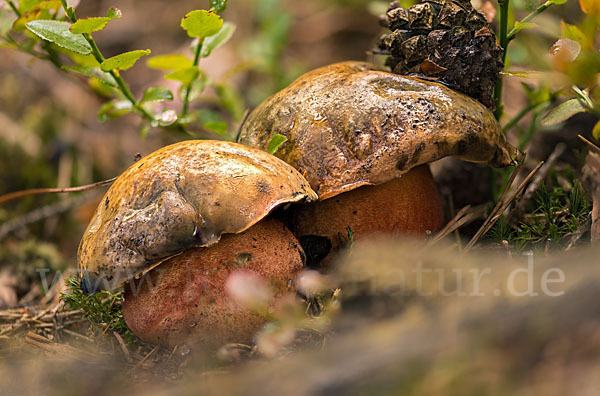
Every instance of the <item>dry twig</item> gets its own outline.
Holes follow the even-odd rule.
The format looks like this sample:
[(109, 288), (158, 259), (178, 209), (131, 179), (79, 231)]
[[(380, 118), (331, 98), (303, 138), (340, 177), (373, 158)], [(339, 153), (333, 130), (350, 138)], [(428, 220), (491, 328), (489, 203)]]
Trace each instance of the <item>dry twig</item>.
[(540, 169), (544, 163), (543, 161), (537, 165), (521, 183), (517, 188), (513, 194), (508, 200), (504, 201), (504, 198), (510, 186), (514, 180), (515, 174), (519, 171), (520, 166), (514, 171), (505, 190), (502, 195), (493, 211), (490, 214), (484, 223), (464, 249), (466, 253), (476, 244), (479, 239), (489, 231), (498, 220), (502, 214), (508, 207), (523, 191), (529, 182)]

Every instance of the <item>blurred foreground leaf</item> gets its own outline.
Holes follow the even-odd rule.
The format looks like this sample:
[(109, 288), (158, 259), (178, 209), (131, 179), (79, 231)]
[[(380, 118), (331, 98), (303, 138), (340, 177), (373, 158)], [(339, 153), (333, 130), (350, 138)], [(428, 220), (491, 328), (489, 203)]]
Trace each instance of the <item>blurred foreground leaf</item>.
[(541, 121), (541, 125), (545, 126), (549, 126), (557, 124), (566, 120), (576, 114), (587, 111), (586, 107), (583, 105), (579, 99), (571, 99), (565, 102), (552, 109), (549, 113), (545, 115)]

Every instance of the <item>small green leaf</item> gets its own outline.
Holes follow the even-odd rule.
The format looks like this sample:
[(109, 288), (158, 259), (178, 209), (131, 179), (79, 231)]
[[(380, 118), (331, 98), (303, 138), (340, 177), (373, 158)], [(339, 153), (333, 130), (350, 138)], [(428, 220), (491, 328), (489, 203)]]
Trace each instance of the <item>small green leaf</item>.
[(598, 121), (595, 125), (593, 129), (592, 134), (595, 139), (600, 140), (600, 121)]
[(208, 130), (227, 137), (227, 131), (228, 123), (222, 119), (220, 115), (216, 112), (208, 109), (201, 109), (198, 113), (199, 120), (202, 124), (204, 128)]
[(174, 80), (182, 82), (184, 85), (188, 85), (196, 79), (199, 74), (199, 70), (197, 66), (193, 66), (184, 69), (180, 69), (165, 75), (164, 78), (170, 80)]
[(104, 28), (111, 19), (107, 17), (89, 17), (91, 18), (81, 19), (77, 20), (70, 28), (70, 31), (75, 34), (83, 34), (101, 30)]
[(545, 115), (541, 121), (541, 126), (549, 126), (557, 124), (566, 120), (576, 114), (587, 111), (587, 108), (583, 105), (579, 99), (571, 99), (564, 102), (554, 108), (549, 112)]
[(267, 152), (270, 154), (275, 154), (282, 144), (288, 140), (287, 137), (284, 136), (280, 134), (274, 134), (271, 138), (268, 144), (267, 148)]
[(86, 55), (91, 53), (91, 47), (82, 35), (73, 34), (69, 29), (71, 25), (67, 22), (50, 20), (37, 20), (26, 23), (27, 29), (45, 40), (52, 42), (61, 47), (74, 52)]
[(78, 20), (71, 26), (70, 30), (72, 33), (79, 34), (90, 33), (94, 31), (102, 30), (106, 26), (109, 21), (116, 19), (121, 18), (122, 14), (121, 11), (115, 8), (110, 8), (108, 12), (106, 17), (92, 17)]
[(124, 100), (115, 100), (106, 103), (101, 107), (98, 114), (98, 118), (101, 123), (110, 119), (113, 119), (131, 112), (133, 108), (131, 102)]
[(187, 32), (190, 37), (198, 37), (201, 42), (206, 37), (214, 35), (219, 32), (223, 24), (223, 19), (215, 13), (211, 11), (201, 10), (196, 10), (188, 13), (181, 21), (181, 27)]
[(235, 31), (236, 27), (231, 23), (227, 22), (223, 24), (223, 25), (220, 31), (216, 34), (205, 38), (202, 44), (201, 52), (200, 57), (208, 57), (213, 50), (225, 44), (231, 38)]
[(147, 61), (147, 66), (151, 67), (151, 68), (163, 70), (180, 69), (188, 68), (193, 66), (193, 62), (188, 58), (181, 54), (169, 54), (167, 55), (161, 55), (155, 56), (151, 58)]
[(530, 28), (535, 28), (537, 25), (535, 23), (531, 22), (522, 22), (516, 21), (514, 25), (514, 33), (512, 34), (515, 34), (521, 31), (522, 30)]
[(122, 17), (122, 13), (121, 10), (113, 7), (108, 10), (107, 15), (106, 17), (112, 19), (110, 20), (118, 19)]
[(220, 13), (226, 10), (228, 3), (227, 5), (227, 0), (210, 0), (210, 4), (211, 10), (217, 13)]
[(568, 0), (549, 0), (548, 2), (552, 4), (559, 5), (565, 4)]
[(137, 50), (126, 52), (104, 60), (101, 64), (101, 68), (103, 71), (120, 70), (126, 70), (132, 67), (136, 63), (138, 59), (151, 53), (149, 49), (147, 50)]
[(169, 101), (173, 100), (173, 96), (172, 92), (168, 89), (164, 87), (149, 87), (144, 93), (140, 103), (144, 103), (158, 101)]
[(73, 71), (87, 76), (95, 79), (106, 85), (116, 88), (117, 84), (114, 78), (108, 73), (104, 72), (99, 68), (89, 67), (74, 66), (70, 67), (66, 67), (67, 70)]

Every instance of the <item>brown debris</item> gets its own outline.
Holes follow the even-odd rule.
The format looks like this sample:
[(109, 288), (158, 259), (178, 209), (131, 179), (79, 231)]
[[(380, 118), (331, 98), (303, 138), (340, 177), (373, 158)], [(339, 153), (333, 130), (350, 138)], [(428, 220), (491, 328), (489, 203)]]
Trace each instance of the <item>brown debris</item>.
[(591, 237), (592, 243), (598, 244), (600, 241), (600, 149), (595, 145), (596, 149), (592, 149), (588, 154), (585, 166), (583, 168), (583, 181), (586, 188), (592, 196), (593, 203), (591, 232)]

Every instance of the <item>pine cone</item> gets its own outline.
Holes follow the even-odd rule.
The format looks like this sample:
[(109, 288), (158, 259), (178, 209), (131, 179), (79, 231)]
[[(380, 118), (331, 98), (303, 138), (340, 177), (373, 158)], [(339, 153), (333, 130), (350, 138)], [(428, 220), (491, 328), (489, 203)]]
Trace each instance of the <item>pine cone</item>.
[(381, 18), (382, 25), (390, 29), (392, 33), (383, 35), (379, 40), (377, 53), (389, 54), (385, 64), (390, 67), (395, 74), (420, 75), (441, 82), (478, 100), (492, 110), (496, 107), (492, 100), (493, 90), (503, 66), (502, 57), (503, 50), (496, 42), (496, 38), (484, 16), (473, 8), (469, 0), (428, 0), (407, 9), (400, 7), (397, 1), (391, 2), (387, 14)]

